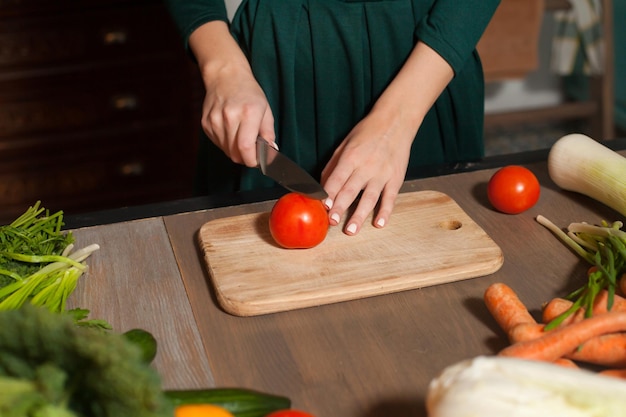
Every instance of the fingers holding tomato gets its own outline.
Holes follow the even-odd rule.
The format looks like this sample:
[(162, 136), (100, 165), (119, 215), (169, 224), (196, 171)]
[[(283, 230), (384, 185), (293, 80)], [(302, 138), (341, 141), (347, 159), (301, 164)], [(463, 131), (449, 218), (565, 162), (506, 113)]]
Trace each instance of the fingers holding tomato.
[(495, 209), (503, 213), (510, 214), (519, 214), (529, 209), (535, 205), (539, 199), (540, 193), (540, 185), (538, 180), (532, 171), (524, 167), (515, 165), (511, 165), (499, 169), (491, 178), (488, 184), (487, 191), (489, 201)]
[(320, 200), (312, 199), (297, 193), (288, 193), (280, 198), (274, 205), (270, 214), (269, 223), (270, 233), (277, 244), (285, 248), (294, 249), (300, 249), (311, 248), (321, 243), (326, 237), (329, 226), (328, 213), (324, 205)]

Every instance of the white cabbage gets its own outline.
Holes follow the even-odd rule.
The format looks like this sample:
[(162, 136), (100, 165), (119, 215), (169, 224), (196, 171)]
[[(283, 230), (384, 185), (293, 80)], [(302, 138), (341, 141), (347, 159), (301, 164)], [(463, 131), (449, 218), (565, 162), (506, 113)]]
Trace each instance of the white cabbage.
[(481, 356), (457, 363), (445, 369), (429, 385), (426, 404), (429, 417), (626, 417), (626, 381), (611, 377), (599, 375), (587, 370), (567, 368), (549, 363), (512, 358)]

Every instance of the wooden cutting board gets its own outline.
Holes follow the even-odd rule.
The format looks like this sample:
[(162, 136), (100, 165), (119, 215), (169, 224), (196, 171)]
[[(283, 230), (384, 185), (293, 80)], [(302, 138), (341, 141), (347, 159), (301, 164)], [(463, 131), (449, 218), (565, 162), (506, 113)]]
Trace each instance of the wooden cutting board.
[(217, 219), (204, 223), (199, 232), (200, 243), (219, 304), (228, 313), (239, 316), (252, 316), (326, 304), (413, 289), (487, 275), (498, 270), (503, 262), (503, 253), (497, 244), (446, 194), (433, 191), (420, 191), (400, 194), (390, 221), (383, 229), (374, 228), (369, 218), (357, 236), (344, 235), (341, 227), (331, 227), (325, 241), (311, 249), (283, 249), (275, 244), (268, 229), (269, 212), (257, 213)]

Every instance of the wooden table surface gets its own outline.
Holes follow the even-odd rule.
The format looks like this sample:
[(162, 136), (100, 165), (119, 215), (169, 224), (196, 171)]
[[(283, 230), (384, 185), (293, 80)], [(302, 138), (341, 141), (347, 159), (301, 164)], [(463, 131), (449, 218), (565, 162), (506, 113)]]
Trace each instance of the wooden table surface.
[[(151, 331), (160, 343), (155, 365), (162, 375), (164, 388), (245, 387), (291, 397), (294, 408), (303, 409), (319, 417), (418, 417), (426, 415), (425, 398), (429, 381), (445, 367), (466, 358), (493, 354), (506, 345), (506, 339), (482, 303), (483, 291), (493, 282), (504, 282), (517, 291), (532, 313), (538, 315), (542, 304), (554, 296), (562, 296), (583, 282), (586, 265), (551, 233), (534, 220), (541, 213), (562, 228), (575, 221), (626, 220), (615, 211), (586, 197), (561, 190), (549, 179), (545, 163), (528, 163), (542, 184), (540, 201), (530, 211), (517, 215), (506, 215), (493, 211), (486, 198), (486, 184), (496, 168), (409, 181), (402, 191), (435, 190), (448, 194), (486, 231), (504, 251), (504, 265), (492, 275), (464, 281), (358, 300), (254, 317), (235, 317), (224, 312), (217, 306), (198, 241), (198, 231), (205, 222), (220, 217), (270, 210), (273, 200), (74, 229), (77, 246), (99, 243), (102, 248), (88, 259), (89, 269), (71, 298), (71, 305), (91, 309), (91, 317), (107, 319), (119, 332), (138, 327)], [(241, 247), (241, 256), (246, 257), (246, 247)]]

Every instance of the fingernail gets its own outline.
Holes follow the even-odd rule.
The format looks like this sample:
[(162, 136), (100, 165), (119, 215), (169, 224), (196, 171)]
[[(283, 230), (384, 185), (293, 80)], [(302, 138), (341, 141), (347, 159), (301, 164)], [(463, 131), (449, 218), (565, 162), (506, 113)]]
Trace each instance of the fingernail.
[(276, 142), (272, 142), (272, 146), (278, 151), (279, 149), (278, 144)]
[(330, 210), (332, 208), (333, 204), (333, 200), (331, 198), (327, 198), (324, 202), (324, 204), (326, 207), (326, 208)]
[(337, 223), (339, 223), (340, 219), (340, 218), (339, 214), (335, 213), (334, 212), (331, 216), (331, 220), (332, 220)]
[(346, 229), (347, 232), (352, 234), (356, 232), (357, 229), (357, 225), (353, 223), (351, 223)]
[(385, 219), (383, 218), (379, 218), (376, 223), (378, 227), (384, 227), (385, 223)]

